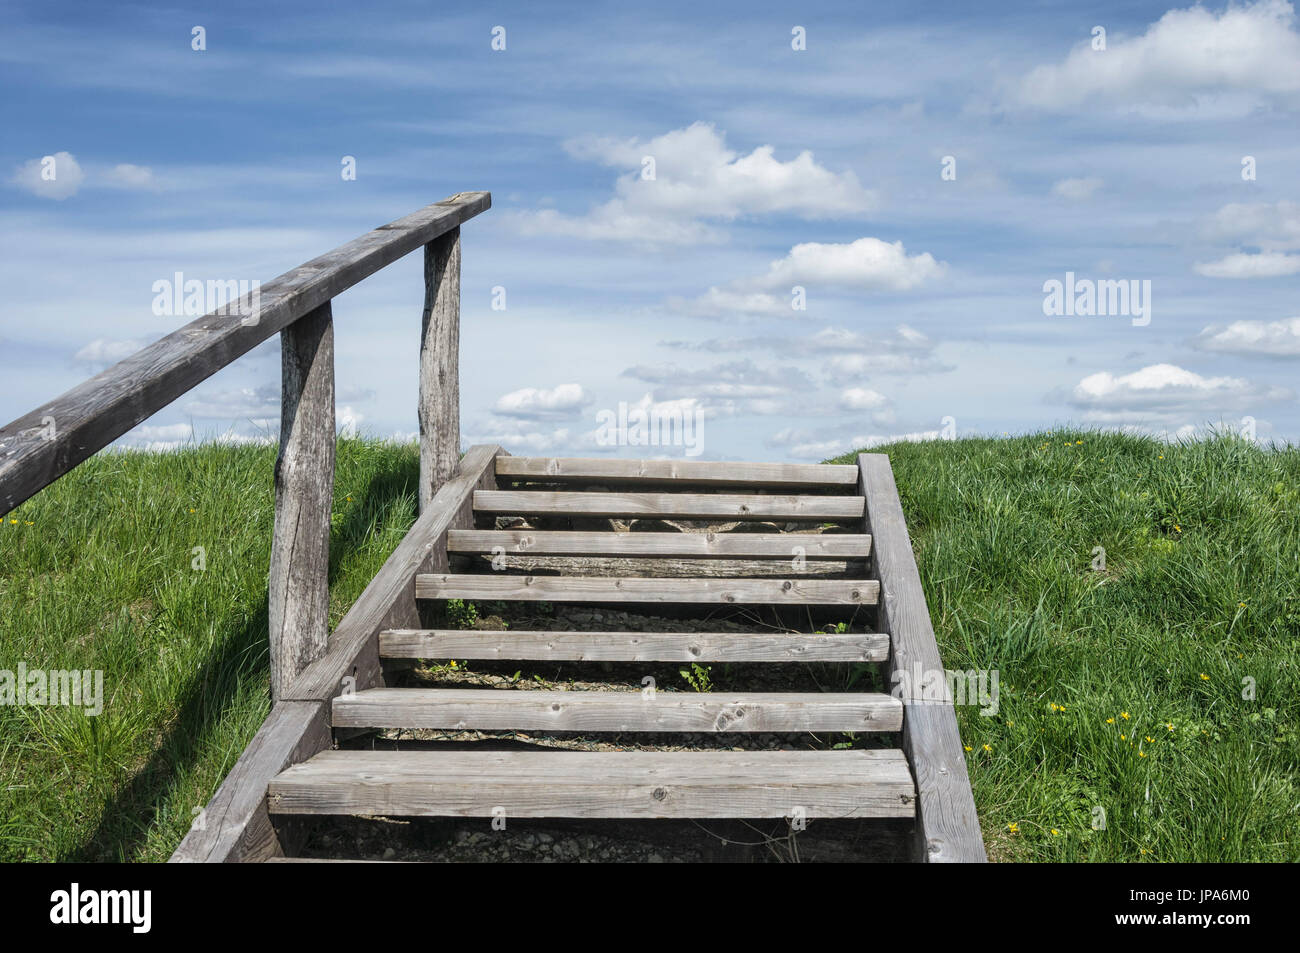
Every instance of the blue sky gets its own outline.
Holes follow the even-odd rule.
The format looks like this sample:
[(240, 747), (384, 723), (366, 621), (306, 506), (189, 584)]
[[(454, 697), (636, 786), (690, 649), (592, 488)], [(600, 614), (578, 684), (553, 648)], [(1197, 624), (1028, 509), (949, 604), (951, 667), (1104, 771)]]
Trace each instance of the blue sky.
[[(4, 4), (0, 40), (4, 138), (0, 153), (0, 367), (0, 420), (14, 419), (188, 319), (153, 313), (153, 282), (171, 277), (267, 280), (359, 234), (457, 191), (491, 190), (495, 207), (463, 228), (462, 426), (465, 443), (496, 441), (515, 453), (680, 455), (682, 448), (608, 448), (596, 440), (598, 414), (624, 404), (703, 415), (703, 458), (813, 460), (886, 439), (974, 433), (1019, 432), (1069, 422), (1178, 435), (1252, 419), (1260, 440), (1300, 438), (1295, 369), (1300, 365), (1300, 133), (1300, 26), (1290, 3), (1269, 0), (1230, 7), (1151, 4), (677, 4), (226, 4), (195, 6)], [(417, 253), (335, 299), (340, 422), (383, 437), (413, 433), (422, 285)], [(272, 340), (156, 415), (123, 443), (158, 447), (193, 438), (264, 439), (278, 425), (278, 343)], [(1149, 315), (1045, 315), (1044, 284), (1075, 280), (1150, 283)], [(191, 49), (193, 26), (205, 28), (206, 50)], [(339, 174), (347, 155), (356, 157), (355, 181)], [(39, 174), (47, 155), (59, 171), (53, 183)], [(491, 48), (495, 26), (505, 27), (505, 50)], [(493, 310), (493, 288), (505, 288), (506, 309)], [(792, 49), (793, 28), (803, 27), (806, 49)]]

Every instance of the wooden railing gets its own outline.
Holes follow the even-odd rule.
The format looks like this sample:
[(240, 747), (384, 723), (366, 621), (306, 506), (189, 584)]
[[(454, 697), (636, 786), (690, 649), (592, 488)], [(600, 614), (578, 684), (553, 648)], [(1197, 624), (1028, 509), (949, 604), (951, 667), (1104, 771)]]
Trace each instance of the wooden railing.
[(268, 583), (272, 698), (279, 701), (295, 677), (325, 653), (327, 645), (329, 538), (334, 476), (335, 414), (333, 298), (392, 262), (424, 246), (426, 282), (419, 371), (420, 505), (423, 509), (455, 470), (459, 455), (458, 360), (460, 281), (459, 225), (492, 205), (488, 192), (460, 193), (374, 230), (263, 285), (257, 293), (194, 321), (0, 429), (0, 515), (8, 512), (227, 365), (276, 333), (281, 334), (282, 384), (280, 444), (275, 473), (275, 523)]

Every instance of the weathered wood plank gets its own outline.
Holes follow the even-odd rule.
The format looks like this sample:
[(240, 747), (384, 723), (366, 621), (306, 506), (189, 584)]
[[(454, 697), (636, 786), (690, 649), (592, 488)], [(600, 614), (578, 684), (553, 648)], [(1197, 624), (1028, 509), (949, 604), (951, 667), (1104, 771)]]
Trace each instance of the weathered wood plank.
[(488, 192), (466, 192), (450, 197), (379, 228), (302, 265), (259, 287), (258, 309), (252, 313), (250, 293), (240, 309), (222, 309), (199, 318), (0, 429), (0, 514), (13, 508), (225, 366), (298, 319), (380, 269), (491, 207)]
[(666, 578), (551, 576), (526, 576), (494, 573), (490, 574), (421, 574), (416, 577), (416, 597), (422, 599), (474, 599), (515, 601), (750, 604), (821, 605), (875, 605), (880, 585), (874, 580), (832, 580), (802, 577), (790, 578)]
[(501, 481), (530, 481), (548, 482), (585, 481), (607, 483), (612, 485), (635, 484), (650, 486), (697, 486), (727, 487), (757, 484), (772, 488), (838, 488), (850, 493), (858, 481), (857, 467), (850, 465), (839, 465), (623, 459), (523, 457), (508, 457), (499, 462), (496, 471)]
[(286, 697), (304, 700), (326, 700), (346, 689), (363, 689), (382, 682), (376, 634), (386, 628), (419, 626), (419, 615), (415, 602), (414, 579), (417, 573), (446, 566), (445, 535), (448, 528), (472, 526), (471, 494), (476, 486), (489, 485), (494, 479), (492, 459), (505, 451), (494, 445), (478, 445), (467, 451), (455, 476), (441, 487), (430, 504), (331, 634), (326, 655), (309, 665), (287, 690)]
[(900, 730), (903, 708), (898, 699), (880, 693), (706, 693), (657, 691), (647, 696), (638, 691), (578, 691), (382, 688), (334, 698), (332, 720), (335, 727), (556, 731), (756, 732), (851, 731), (887, 732)]
[(440, 630), (387, 630), (380, 634), (380, 656), (391, 658), (489, 660), (606, 661), (811, 662), (884, 662), (888, 656), (888, 637), (882, 633), (826, 634), (755, 632), (595, 632)]
[(405, 816), (628, 818), (773, 818), (800, 815), (806, 818), (868, 818), (913, 816), (915, 795), (912, 779), (902, 752), (884, 749), (827, 751), (548, 752), (407, 752), (351, 751), (324, 752), (311, 761), (288, 769), (271, 783), (269, 805), (275, 813)]
[(421, 337), (418, 412), (420, 439), (420, 470), (419, 509), (422, 513), (438, 490), (454, 473), (460, 457), (459, 386), (460, 291), (461, 254), (460, 234), (458, 226), (426, 244), (424, 251), (425, 298)]
[(870, 536), (862, 534), (761, 533), (583, 532), (524, 530), (452, 530), (448, 536), (448, 551), (463, 553), (492, 553), (499, 550), (505, 554), (646, 557), (669, 557), (715, 559), (755, 558), (793, 559), (864, 559), (870, 554)]
[(302, 761), (330, 747), (332, 742), (324, 703), (284, 701), (277, 704), (171, 857), (169, 862), (258, 862), (284, 853), (266, 809), (266, 793), (269, 782), (291, 764)]
[(890, 672), (892, 689), (904, 704), (903, 746), (916, 773), (918, 794), (916, 859), (931, 862), (985, 862), (986, 857), (952, 701), (947, 696), (947, 683), (888, 456), (881, 454), (859, 454), (860, 486), (867, 505), (865, 529), (873, 535), (875, 567), (882, 587), (877, 626), (891, 638)]
[(687, 519), (756, 520), (784, 520), (829, 521), (859, 519), (863, 516), (863, 500), (857, 496), (837, 496), (722, 494), (515, 491), (487, 490), (475, 492), (474, 509), (478, 512), (523, 515), (561, 515), (591, 517), (621, 517), (634, 516)]
[(282, 388), (280, 449), (275, 468), (276, 504), (268, 583), (268, 613), (272, 701), (278, 700), (306, 666), (325, 654), (328, 637), (329, 607), (329, 547), (336, 448), (335, 419), (334, 336), (330, 302), (325, 303), (282, 331)]

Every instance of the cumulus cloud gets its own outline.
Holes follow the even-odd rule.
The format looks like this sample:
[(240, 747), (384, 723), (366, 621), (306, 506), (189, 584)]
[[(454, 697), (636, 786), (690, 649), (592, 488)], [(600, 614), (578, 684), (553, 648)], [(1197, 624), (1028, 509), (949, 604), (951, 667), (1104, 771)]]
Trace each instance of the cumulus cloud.
[[(699, 122), (648, 140), (588, 137), (565, 144), (573, 157), (625, 170), (616, 181), (614, 197), (577, 218), (549, 209), (528, 213), (519, 220), (525, 233), (570, 236), (594, 240), (692, 244), (726, 241), (726, 234), (713, 224), (766, 213), (788, 213), (807, 219), (845, 218), (871, 210), (877, 204), (874, 195), (862, 187), (852, 171), (833, 172), (818, 163), (808, 150), (785, 162), (776, 158), (774, 146), (762, 145), (745, 155), (727, 148), (724, 135), (710, 124)], [(653, 178), (649, 177), (647, 160), (653, 160)]]
[(1192, 342), (1196, 348), (1207, 351), (1252, 356), (1279, 357), (1300, 357), (1300, 317), (1270, 322), (1247, 320), (1233, 322), (1225, 326), (1208, 326)]
[(1247, 410), (1263, 405), (1288, 400), (1293, 397), (1290, 391), (1228, 376), (1206, 377), (1172, 364), (1156, 364), (1122, 376), (1103, 371), (1083, 378), (1068, 395), (1067, 402), (1086, 411), (1083, 418), (1090, 423), (1129, 424), (1151, 423), (1193, 425), (1187, 418)]
[(523, 388), (501, 396), (493, 405), (493, 412), (505, 416), (521, 418), (539, 418), (573, 415), (595, 399), (577, 383), (566, 383), (550, 389)]
[(909, 256), (901, 241), (891, 243), (865, 236), (850, 243), (804, 243), (793, 246), (789, 254), (770, 263), (766, 273), (736, 280), (723, 287), (712, 287), (695, 299), (669, 298), (669, 306), (679, 311), (701, 317), (721, 317), (747, 315), (768, 316), (799, 313), (794, 307), (794, 288), (804, 288), (805, 300), (821, 292), (866, 291), (906, 292), (943, 275), (948, 267), (927, 252)]
[(842, 409), (849, 411), (877, 410), (887, 405), (888, 399), (878, 392), (867, 388), (857, 387), (843, 389), (840, 394), (839, 405)]
[(62, 200), (76, 194), (85, 179), (85, 174), (75, 157), (64, 150), (49, 156), (31, 159), (16, 169), (10, 178), (10, 183), (38, 197)]
[(1052, 193), (1056, 196), (1075, 201), (1080, 201), (1088, 199), (1104, 184), (1102, 179), (1095, 177), (1087, 177), (1083, 178), (1069, 178), (1058, 181), (1052, 186)]
[(1093, 50), (1091, 36), (1082, 40), (1062, 62), (1038, 66), (1020, 79), (1011, 98), (1021, 105), (1055, 110), (1068, 109), (1090, 101), (1114, 104), (1150, 113), (1222, 115), (1245, 113), (1268, 100), (1293, 109), (1300, 100), (1300, 42), (1293, 5), (1285, 0), (1260, 0), (1254, 3), (1231, 5), (1218, 14), (1200, 6), (1170, 10), (1138, 36), (1108, 35), (1106, 50)]

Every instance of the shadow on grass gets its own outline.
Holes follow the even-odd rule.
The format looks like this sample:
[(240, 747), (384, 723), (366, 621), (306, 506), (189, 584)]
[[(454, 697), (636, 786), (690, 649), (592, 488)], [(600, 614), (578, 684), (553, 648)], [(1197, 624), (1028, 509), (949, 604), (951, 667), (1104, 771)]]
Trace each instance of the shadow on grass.
[[(82, 845), (58, 860), (80, 862), (131, 861), (140, 859), (151, 831), (159, 823), (171, 823), (171, 818), (161, 817), (178, 778), (195, 767), (207, 739), (248, 680), (257, 678), (269, 691), (268, 592), (264, 587), (259, 600), (245, 604), (245, 622), (218, 643), (224, 647), (205, 663), (175, 703), (178, 714), (147, 762), (107, 805), (98, 828)], [(329, 579), (332, 588), (345, 559), (364, 545), (373, 524), (383, 524), (391, 508), (410, 496), (418, 485), (418, 461), (401, 460), (383, 467), (370, 478), (360, 505), (351, 508), (342, 522), (331, 531)], [(413, 507), (408, 515), (412, 523), (415, 517)]]

